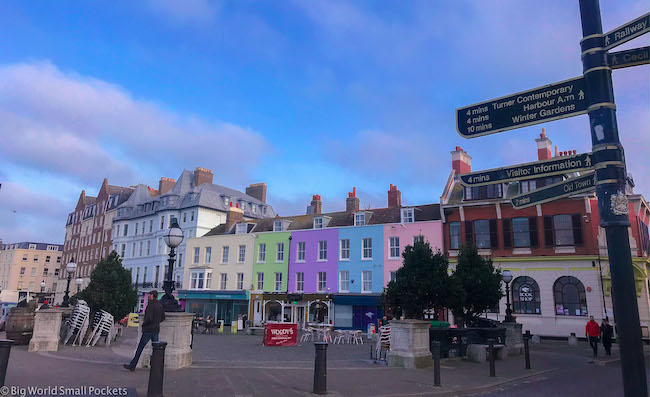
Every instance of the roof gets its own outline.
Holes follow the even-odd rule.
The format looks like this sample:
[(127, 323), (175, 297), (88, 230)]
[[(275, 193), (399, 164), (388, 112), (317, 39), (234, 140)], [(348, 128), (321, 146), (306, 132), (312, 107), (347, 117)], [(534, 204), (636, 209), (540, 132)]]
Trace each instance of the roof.
[[(355, 211), (345, 211), (316, 214), (310, 214), (293, 216), (269, 218), (247, 221), (243, 222), (255, 225), (248, 231), (253, 232), (268, 232), (273, 231), (273, 226), (275, 221), (286, 221), (291, 222), (285, 231), (292, 231), (313, 229), (313, 219), (322, 216), (331, 218), (325, 228), (354, 226), (354, 214), (357, 212), (368, 212), (372, 214), (367, 221), (366, 225), (375, 225), (397, 223), (401, 223), (401, 209), (406, 208), (413, 208), (414, 212), (415, 222), (434, 221), (441, 220), (440, 211), (440, 205), (436, 203), (423, 205), (394, 207), (371, 209)], [(235, 228), (226, 231), (226, 224), (222, 224), (217, 226), (203, 236), (211, 236), (229, 234), (234, 234)]]
[(55, 246), (59, 249), (57, 250), (63, 252), (63, 245), (59, 244), (50, 243), (30, 242), (18, 242), (20, 243), (0, 244), (0, 250), (19, 249), (29, 249), (29, 245), (35, 244), (37, 250), (43, 250), (43, 251), (47, 250), (47, 246)]

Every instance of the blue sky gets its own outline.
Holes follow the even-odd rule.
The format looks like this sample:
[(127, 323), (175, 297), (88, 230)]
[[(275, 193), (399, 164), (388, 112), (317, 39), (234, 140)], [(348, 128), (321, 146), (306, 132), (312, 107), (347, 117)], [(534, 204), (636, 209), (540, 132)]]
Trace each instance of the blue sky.
[[(437, 202), (450, 170), (450, 152), (458, 144), (472, 156), (474, 170), (536, 160), (535, 139), (543, 127), (559, 150), (590, 151), (588, 117), (581, 116), (470, 140), (457, 136), (454, 124), (454, 108), (581, 75), (578, 1), (418, 1), (409, 2), (339, 1), (265, 1), (155, 0), (147, 1), (40, 2), (6, 1), (0, 2), (0, 237), (6, 242), (26, 240), (62, 242), (66, 215), (73, 209), (81, 189), (94, 196), (105, 176), (111, 184), (128, 185), (144, 183), (156, 188), (160, 176), (176, 178), (183, 170), (201, 166), (214, 170), (214, 182), (242, 190), (250, 183), (265, 182), (269, 187), (269, 202), (281, 216), (302, 213), (314, 193), (322, 195), (324, 211), (343, 209), (347, 192), (356, 186), (363, 206), (385, 206), (388, 184), (397, 184), (407, 204)], [(638, 192), (650, 197), (650, 69), (647, 65), (613, 71), (620, 132)], [(646, 1), (600, 0), (605, 32), (649, 11)], [(648, 34), (616, 49), (648, 46)]]

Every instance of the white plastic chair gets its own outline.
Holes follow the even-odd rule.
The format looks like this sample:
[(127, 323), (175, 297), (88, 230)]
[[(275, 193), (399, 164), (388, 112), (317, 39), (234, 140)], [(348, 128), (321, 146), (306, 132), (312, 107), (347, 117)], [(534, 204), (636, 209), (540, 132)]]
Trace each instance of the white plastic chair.
[(362, 331), (358, 330), (356, 331), (354, 331), (352, 335), (354, 344), (359, 344), (363, 345)]

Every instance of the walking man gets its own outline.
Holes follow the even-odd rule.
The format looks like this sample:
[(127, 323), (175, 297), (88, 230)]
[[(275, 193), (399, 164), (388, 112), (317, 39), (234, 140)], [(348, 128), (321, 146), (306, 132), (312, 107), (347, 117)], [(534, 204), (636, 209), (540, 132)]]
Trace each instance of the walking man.
[(160, 323), (165, 320), (165, 314), (162, 304), (157, 300), (158, 293), (155, 289), (149, 292), (148, 299), (148, 303), (146, 308), (142, 325), (142, 334), (135, 355), (130, 364), (124, 364), (123, 367), (131, 371), (134, 371), (144, 348), (150, 340), (156, 343), (159, 339)]
[(609, 323), (608, 318), (604, 318), (602, 325), (601, 323), (601, 328), (602, 342), (605, 349), (607, 355), (611, 356), (611, 350), (613, 334), (613, 327)]
[(585, 334), (588, 339), (591, 346), (593, 350), (593, 356), (597, 358), (598, 342), (600, 334), (600, 328), (597, 322), (595, 322), (594, 317), (590, 315), (590, 321), (586, 324)]

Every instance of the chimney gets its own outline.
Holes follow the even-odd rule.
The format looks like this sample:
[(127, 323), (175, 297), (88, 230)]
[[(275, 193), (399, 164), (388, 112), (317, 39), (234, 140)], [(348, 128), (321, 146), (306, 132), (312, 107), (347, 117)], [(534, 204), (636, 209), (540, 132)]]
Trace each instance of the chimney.
[(199, 186), (205, 183), (212, 183), (213, 179), (213, 174), (211, 170), (204, 168), (200, 167), (196, 167), (196, 168), (193, 174), (193, 178), (194, 186)]
[(537, 144), (538, 160), (546, 160), (552, 158), (551, 152), (551, 148), (552, 144), (551, 140), (546, 136), (544, 127), (542, 131), (539, 138), (535, 140)]
[(159, 195), (161, 195), (165, 193), (171, 189), (174, 185), (176, 181), (174, 179), (163, 177), (162, 176), (159, 182), (159, 187), (158, 191)]
[(228, 208), (226, 222), (226, 232), (228, 232), (235, 224), (243, 221), (243, 211), (239, 208), (238, 203), (234, 208), (232, 202), (230, 202), (230, 207)]
[(401, 207), (401, 191), (396, 188), (398, 187), (390, 183), (389, 191), (387, 192), (388, 194), (388, 207), (392, 208), (393, 207)]
[(263, 202), (264, 203), (266, 203), (266, 199), (267, 187), (264, 183), (255, 183), (246, 188), (245, 193), (250, 196), (255, 198)]
[(356, 197), (356, 187), (353, 187), (353, 188), (352, 192), (348, 192), (348, 196), (346, 200), (346, 211), (357, 211), (359, 210), (360, 202), (359, 198)]
[(321, 196), (319, 195), (312, 195), (312, 200), (310, 204), (311, 205), (307, 207), (307, 214), (321, 214), (322, 212), (322, 205)]
[(457, 175), (471, 172), (471, 158), (460, 146), (456, 146), (455, 150), (451, 152), (452, 156), (452, 167), (455, 171), (456, 176)]

